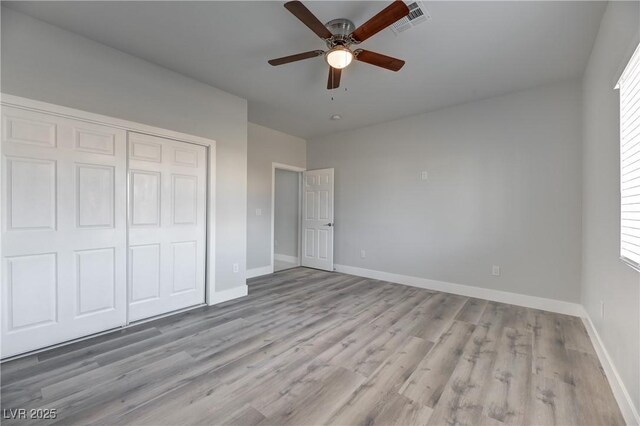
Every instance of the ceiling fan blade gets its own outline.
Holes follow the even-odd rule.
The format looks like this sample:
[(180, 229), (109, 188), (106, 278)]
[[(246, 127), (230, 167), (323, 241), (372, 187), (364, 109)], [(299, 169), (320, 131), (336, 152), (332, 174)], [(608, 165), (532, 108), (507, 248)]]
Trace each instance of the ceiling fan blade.
[(289, 63), (319, 56), (323, 54), (324, 52), (320, 50), (314, 50), (316, 51), (311, 51), (297, 54), (283, 57), (269, 60), (268, 63), (273, 66), (275, 66)]
[(361, 42), (369, 38), (375, 34), (389, 26), (400, 19), (408, 15), (410, 11), (406, 4), (401, 0), (395, 0), (395, 1), (355, 30), (351, 35), (356, 41)]
[(405, 65), (405, 61), (395, 58), (374, 52), (362, 49), (359, 49), (354, 52), (356, 60), (380, 67), (393, 71), (398, 71)]
[(343, 70), (330, 67), (329, 68), (329, 75), (328, 79), (327, 88), (329, 90), (338, 88), (340, 84), (341, 72)]
[(332, 34), (320, 20), (299, 1), (295, 0), (285, 3), (284, 7), (288, 10), (322, 39), (326, 39), (332, 37)]

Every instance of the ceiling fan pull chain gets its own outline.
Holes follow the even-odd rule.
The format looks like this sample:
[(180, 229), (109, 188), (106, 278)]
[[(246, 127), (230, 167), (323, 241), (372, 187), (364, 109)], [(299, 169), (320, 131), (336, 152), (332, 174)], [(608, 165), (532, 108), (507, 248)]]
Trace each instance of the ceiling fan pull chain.
[[(334, 73), (330, 71), (330, 76), (331, 82), (331, 86), (334, 86)], [(334, 97), (333, 94), (331, 97), (331, 101), (334, 101)]]

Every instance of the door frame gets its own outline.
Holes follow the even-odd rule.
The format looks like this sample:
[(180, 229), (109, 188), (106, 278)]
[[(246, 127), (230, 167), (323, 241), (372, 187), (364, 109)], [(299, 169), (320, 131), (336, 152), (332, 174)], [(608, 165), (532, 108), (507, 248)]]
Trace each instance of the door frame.
[[(218, 303), (216, 299), (215, 282), (215, 271), (216, 267), (215, 258), (216, 214), (216, 141), (211, 139), (135, 122), (62, 106), (4, 93), (0, 93), (0, 105), (7, 106), (68, 118), (107, 126), (124, 130), (128, 132), (136, 132), (203, 146), (207, 148), (207, 163), (206, 237), (205, 292), (205, 304), (212, 305)], [(0, 164), (0, 185), (2, 185), (4, 171)], [(2, 233), (0, 233), (0, 260), (2, 259)], [(0, 276), (4, 273), (3, 269), (4, 263), (0, 261)], [(2, 155), (2, 147), (0, 143), (0, 158)], [(126, 250), (128, 251), (128, 229)], [(127, 180), (127, 195), (129, 189)]]
[(306, 168), (286, 164), (282, 163), (272, 162), (271, 183), (271, 226), (270, 249), (270, 273), (275, 273), (274, 269), (275, 265), (274, 261), (275, 247), (274, 245), (275, 241), (275, 177), (276, 169), (290, 171), (298, 173), (298, 191), (299, 195), (298, 210), (298, 266), (300, 266), (301, 256), (301, 226), (302, 204), (301, 196), (302, 194), (302, 172), (306, 171)]

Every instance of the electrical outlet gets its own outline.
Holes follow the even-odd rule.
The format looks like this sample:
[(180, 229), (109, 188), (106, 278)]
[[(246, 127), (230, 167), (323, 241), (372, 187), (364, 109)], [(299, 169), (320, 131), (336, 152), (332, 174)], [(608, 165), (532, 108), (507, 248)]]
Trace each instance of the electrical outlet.
[(362, 248), (360, 255), (360, 256), (362, 259), (366, 258), (366, 251), (363, 249)]
[(600, 309), (601, 319), (604, 319), (605, 313), (605, 306), (604, 301), (600, 301)]
[(497, 265), (493, 265), (492, 268), (492, 275), (495, 276), (500, 276), (501, 271), (500, 270), (500, 266)]
[(262, 214), (262, 210), (259, 208), (257, 208), (256, 211), (256, 216), (261, 216)]
[(234, 273), (238, 273), (239, 271), (239, 265), (238, 263), (234, 263), (233, 266), (233, 271)]
[(428, 180), (428, 172), (426, 171), (422, 171), (420, 175), (421, 180), (425, 180), (424, 181)]

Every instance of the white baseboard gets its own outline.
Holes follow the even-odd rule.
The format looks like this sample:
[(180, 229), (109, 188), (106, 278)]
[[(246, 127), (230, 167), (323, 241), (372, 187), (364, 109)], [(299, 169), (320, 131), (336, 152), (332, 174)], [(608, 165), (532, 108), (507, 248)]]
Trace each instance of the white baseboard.
[(295, 264), (299, 264), (299, 258), (295, 256), (291, 256), (282, 254), (276, 254), (278, 253), (274, 254), (274, 260), (276, 260)]
[(246, 272), (246, 277), (247, 279), (256, 277), (273, 273), (273, 269), (271, 265), (267, 265), (267, 266), (250, 269), (249, 268)]
[(385, 281), (422, 288), (427, 289), (494, 301), (575, 316), (582, 316), (584, 311), (581, 304), (563, 301), (484, 288), (446, 282), (379, 271), (343, 265), (334, 265), (337, 272)]
[(247, 285), (241, 285), (233, 288), (213, 293), (209, 299), (208, 304), (213, 305), (231, 300), (242, 297), (248, 295), (248, 289)]
[(623, 382), (590, 317), (585, 310), (583, 310), (582, 319), (586, 329), (590, 337), (613, 392), (615, 398), (620, 408), (627, 425), (640, 425), (640, 416), (637, 408), (634, 404), (632, 399)]

